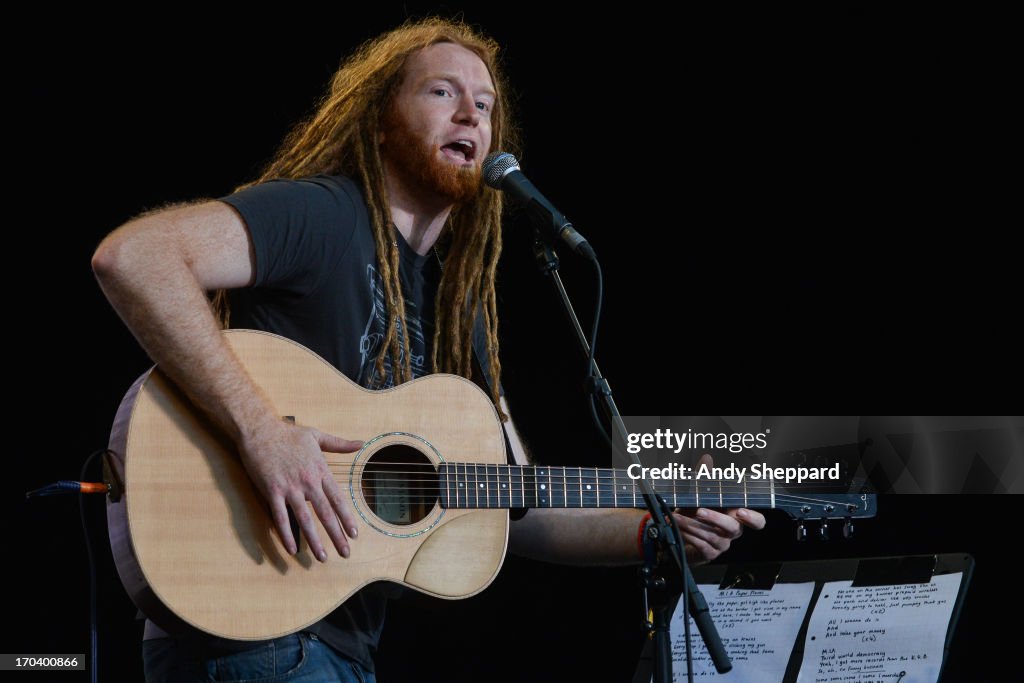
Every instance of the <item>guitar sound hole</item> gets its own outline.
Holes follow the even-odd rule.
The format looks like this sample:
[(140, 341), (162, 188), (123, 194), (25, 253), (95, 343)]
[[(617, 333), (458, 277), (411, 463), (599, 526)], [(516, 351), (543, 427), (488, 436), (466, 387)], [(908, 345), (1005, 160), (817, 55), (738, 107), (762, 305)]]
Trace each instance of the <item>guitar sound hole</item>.
[(439, 496), (437, 472), (433, 463), (417, 449), (403, 445), (384, 446), (374, 453), (364, 467), (361, 482), (361, 489), (364, 497), (373, 513), (386, 522), (397, 525), (413, 524), (428, 516)]

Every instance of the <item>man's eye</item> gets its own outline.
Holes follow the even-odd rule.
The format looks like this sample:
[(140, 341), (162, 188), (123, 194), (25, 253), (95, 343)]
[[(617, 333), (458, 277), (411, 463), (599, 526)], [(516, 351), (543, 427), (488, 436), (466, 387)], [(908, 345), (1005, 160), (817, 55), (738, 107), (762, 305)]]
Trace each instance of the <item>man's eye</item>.
[(443, 95), (448, 95), (448, 91), (444, 89), (438, 88), (433, 91), (433, 94), (440, 95), (445, 96)]
[(486, 102), (477, 102), (476, 104), (477, 108), (481, 110), (482, 111), (489, 111), (490, 107), (489, 106)]

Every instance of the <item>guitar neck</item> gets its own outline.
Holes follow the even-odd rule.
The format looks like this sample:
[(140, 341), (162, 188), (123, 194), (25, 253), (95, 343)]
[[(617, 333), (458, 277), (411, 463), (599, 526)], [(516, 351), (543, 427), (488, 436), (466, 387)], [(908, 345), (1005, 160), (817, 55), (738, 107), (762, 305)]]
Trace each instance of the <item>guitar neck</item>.
[[(441, 506), (448, 508), (500, 509), (509, 508), (646, 508), (640, 483), (622, 469), (576, 467), (521, 466), (466, 463), (444, 463), (439, 467), (437, 484)], [(785, 487), (775, 484), (773, 480), (689, 479), (649, 479), (653, 488), (671, 507), (690, 508), (704, 507), (725, 508), (778, 509), (797, 519), (841, 519), (871, 517), (875, 515), (876, 506), (875, 493), (826, 493), (799, 487)]]
[[(463, 463), (445, 463), (439, 469), (439, 487), (442, 507), (454, 508), (645, 508), (646, 504), (638, 481), (627, 475), (627, 470), (610, 468), (522, 466)], [(655, 489), (672, 507), (776, 508), (776, 486), (767, 482), (738, 483), (731, 480), (671, 480), (650, 480)]]

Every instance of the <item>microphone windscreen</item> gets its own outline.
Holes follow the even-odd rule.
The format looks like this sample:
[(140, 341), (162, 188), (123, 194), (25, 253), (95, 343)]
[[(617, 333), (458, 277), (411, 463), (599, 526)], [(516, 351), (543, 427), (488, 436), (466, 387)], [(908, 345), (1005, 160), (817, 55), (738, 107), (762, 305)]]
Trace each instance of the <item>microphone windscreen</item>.
[(506, 152), (496, 152), (488, 155), (485, 160), (482, 167), (484, 179), (488, 186), (500, 190), (503, 177), (511, 170), (518, 170), (519, 166), (518, 162), (514, 155)]

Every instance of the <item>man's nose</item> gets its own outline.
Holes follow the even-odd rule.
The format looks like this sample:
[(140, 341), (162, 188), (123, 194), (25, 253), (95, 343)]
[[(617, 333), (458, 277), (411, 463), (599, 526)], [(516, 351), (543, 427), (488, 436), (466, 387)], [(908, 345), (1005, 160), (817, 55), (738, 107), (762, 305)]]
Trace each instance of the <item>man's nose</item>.
[(480, 120), (480, 113), (476, 106), (476, 104), (472, 97), (463, 96), (459, 98), (459, 104), (455, 113), (454, 119), (457, 123), (474, 126), (478, 125)]

